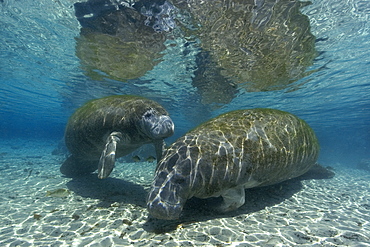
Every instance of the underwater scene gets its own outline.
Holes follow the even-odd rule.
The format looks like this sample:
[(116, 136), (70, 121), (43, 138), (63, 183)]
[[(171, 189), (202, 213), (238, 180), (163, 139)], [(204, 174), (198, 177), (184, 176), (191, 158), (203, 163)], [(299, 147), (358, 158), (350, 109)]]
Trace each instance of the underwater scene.
[(370, 246), (370, 0), (36, 0), (0, 0), (0, 246), (275, 246)]

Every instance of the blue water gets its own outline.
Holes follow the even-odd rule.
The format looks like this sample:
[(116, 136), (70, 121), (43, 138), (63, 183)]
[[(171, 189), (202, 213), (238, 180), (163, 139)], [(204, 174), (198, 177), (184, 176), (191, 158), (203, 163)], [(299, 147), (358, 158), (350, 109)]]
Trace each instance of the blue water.
[(87, 76), (76, 53), (76, 39), (79, 35), (80, 25), (75, 14), (72, 0), (51, 1), (47, 0), (1, 0), (0, 5), (0, 134), (0, 138), (52, 139), (56, 143), (62, 138), (65, 125), (73, 111), (87, 100), (113, 94), (136, 94), (156, 100), (168, 110), (176, 125), (175, 135), (168, 140), (169, 144), (187, 131), (205, 120), (231, 110), (258, 107), (268, 107), (288, 111), (306, 120), (316, 132), (322, 146), (320, 160), (324, 164), (337, 162), (353, 167), (361, 158), (369, 158), (370, 144), (370, 1), (348, 0), (313, 0), (312, 4), (303, 8), (301, 12), (309, 18), (312, 33), (316, 38), (315, 46), (319, 54), (312, 65), (307, 70), (313, 72), (283, 89), (263, 92), (249, 92), (242, 87), (238, 87), (235, 97), (228, 102), (215, 105), (204, 103), (191, 83), (197, 65), (195, 61), (199, 48), (190, 42), (185, 45), (183, 40), (177, 39), (168, 42), (176, 43), (176, 46), (168, 44), (163, 52), (162, 61), (144, 75), (128, 82), (117, 81), (111, 78), (93, 79)]
[[(140, 27), (161, 31), (165, 39), (149, 48), (161, 50), (158, 58), (152, 60), (153, 66), (135, 78), (118, 79), (99, 68), (89, 68), (79, 52), (84, 24), (79, 21), (75, 9), (76, 0), (0, 0), (0, 171), (1, 175), (0, 206), (0, 241), (3, 246), (87, 246), (170, 245), (228, 245), (237, 240), (244, 246), (297, 246), (364, 246), (369, 243), (369, 172), (357, 168), (361, 159), (370, 160), (370, 0), (313, 0), (300, 9), (302, 15), (291, 13), (289, 7), (296, 1), (286, 0), (208, 0), (214, 2), (233, 2), (228, 6), (220, 5), (216, 11), (207, 9), (212, 4), (198, 5), (201, 0), (88, 0), (92, 2), (106, 2), (96, 9), (98, 15), (105, 11), (142, 3), (141, 14), (146, 23)], [(74, 111), (88, 100), (116, 94), (131, 94), (143, 96), (157, 101), (167, 109), (175, 124), (175, 134), (166, 140), (168, 145), (195, 126), (222, 113), (238, 109), (266, 107), (288, 111), (304, 119), (315, 130), (321, 145), (319, 164), (334, 167), (335, 178), (291, 181), (271, 187), (248, 190), (246, 204), (230, 215), (215, 215), (190, 207), (180, 224), (164, 223), (158, 225), (148, 217), (145, 200), (155, 168), (155, 162), (127, 162), (131, 157), (120, 160), (109, 179), (100, 180), (94, 175), (76, 179), (65, 178), (58, 170), (66, 156), (52, 154), (61, 142), (68, 119)], [(171, 3), (188, 2), (192, 7), (191, 13), (206, 21), (212, 18), (201, 11), (215, 14), (243, 3), (254, 2), (253, 14), (246, 19), (256, 21), (255, 29), (260, 30), (274, 21), (265, 34), (271, 39), (282, 26), (294, 25), (294, 21), (274, 18), (287, 15), (303, 22), (284, 36), (277, 35), (272, 47), (281, 47), (281, 53), (285, 52), (284, 42), (300, 43), (299, 30), (309, 23), (307, 40), (313, 38), (316, 57), (304, 69), (305, 73), (287, 84), (275, 84), (273, 88), (253, 87), (250, 81), (237, 81), (238, 66), (252, 65), (257, 61), (237, 63), (239, 55), (222, 53), (222, 42), (232, 45), (240, 33), (232, 34), (232, 28), (223, 28), (232, 22), (225, 19), (198, 26), (191, 21), (188, 12), (174, 7)], [(258, 37), (253, 45), (238, 47), (245, 59), (253, 60), (264, 37)], [(66, 198), (44, 196), (55, 189), (67, 189), (71, 194)], [(110, 39), (107, 45), (103, 39), (96, 49), (102, 51), (116, 44)], [(138, 49), (141, 62), (149, 52)], [(102, 61), (114, 60), (101, 52)], [(236, 7), (234, 17), (243, 24)], [(155, 10), (152, 3), (166, 3)], [(135, 40), (135, 32), (123, 37)], [(275, 7), (281, 3), (286, 4), (287, 10)], [(291, 71), (293, 75), (302, 68), (296, 67)], [(228, 64), (226, 58), (233, 59), (233, 65)], [(263, 76), (265, 71), (258, 70), (257, 75)], [(206, 28), (223, 30), (215, 33)], [(244, 35), (253, 41), (254, 35)], [(302, 45), (294, 49), (308, 49)], [(269, 52), (264, 51), (267, 58), (271, 58)], [(263, 65), (268, 69), (268, 59)], [(151, 230), (160, 228), (159, 233)], [(214, 60), (208, 60), (211, 53)]]

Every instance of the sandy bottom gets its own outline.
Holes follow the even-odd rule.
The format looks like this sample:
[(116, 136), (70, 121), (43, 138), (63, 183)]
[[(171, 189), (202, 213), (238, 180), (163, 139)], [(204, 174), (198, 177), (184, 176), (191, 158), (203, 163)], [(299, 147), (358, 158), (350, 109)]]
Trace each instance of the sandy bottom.
[(194, 200), (189, 202), (180, 221), (163, 221), (150, 218), (145, 207), (145, 198), (152, 179), (155, 163), (144, 162), (136, 163), (118, 163), (110, 178), (98, 181), (96, 174), (78, 179), (65, 178), (58, 171), (64, 156), (50, 155), (56, 144), (51, 142), (18, 140), (1, 140), (0, 157), (0, 246), (184, 246), (370, 246), (370, 173), (362, 170), (344, 168), (339, 164), (325, 164), (335, 168), (336, 175), (333, 179), (310, 180), (292, 180), (273, 186), (247, 190), (246, 195), (246, 204), (236, 211), (229, 214), (217, 215), (209, 212), (201, 205), (204, 201)]

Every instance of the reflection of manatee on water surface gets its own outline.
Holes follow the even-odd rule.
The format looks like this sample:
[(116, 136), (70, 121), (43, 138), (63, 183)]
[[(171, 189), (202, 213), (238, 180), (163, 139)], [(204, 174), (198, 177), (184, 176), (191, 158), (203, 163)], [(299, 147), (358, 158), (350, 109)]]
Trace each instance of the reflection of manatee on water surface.
[[(110, 0), (90, 0), (84, 3), (75, 3), (76, 15), (82, 27), (76, 45), (76, 53), (90, 78), (100, 80), (105, 77), (120, 81), (125, 81), (143, 76), (163, 60), (163, 55), (166, 48), (164, 41), (171, 39), (183, 40), (184, 50), (186, 46), (194, 46), (193, 54), (197, 65), (191, 85), (196, 88), (200, 98), (200, 102), (207, 106), (216, 107), (230, 102), (238, 92), (238, 86), (244, 87), (249, 91), (266, 91), (283, 89), (308, 74), (306, 70), (312, 63), (317, 54), (315, 47), (315, 38), (310, 32), (309, 18), (301, 13), (299, 9), (310, 3), (284, 0), (278, 2), (270, 0), (263, 1), (241, 0), (234, 1), (224, 0), (204, 1), (194, 0), (122, 1), (114, 6)], [(184, 56), (184, 64), (189, 59)]]
[(213, 60), (210, 56), (209, 52), (201, 51), (197, 56), (197, 63), (198, 67), (194, 74), (192, 85), (196, 87), (201, 99), (201, 103), (205, 105), (209, 106), (213, 109), (217, 108), (232, 101), (238, 91), (237, 85), (231, 79), (227, 78), (221, 74), (221, 70)]
[[(143, 76), (161, 61), (165, 46), (163, 42), (167, 39), (179, 40), (179, 43), (173, 41), (170, 46), (176, 45), (182, 51), (184, 64), (189, 60), (186, 54), (191, 53), (195, 54), (199, 52), (194, 37), (185, 37), (182, 30), (175, 28), (180, 19), (191, 20), (185, 16), (175, 16), (178, 11), (169, 1), (160, 0), (150, 1), (134, 1), (130, 3), (124, 1), (114, 6), (110, 0), (89, 0), (89, 1), (75, 4), (76, 16), (81, 25), (80, 35), (76, 40), (76, 52), (87, 75), (94, 80), (100, 80), (105, 77), (119, 81), (125, 81)], [(193, 57), (198, 65), (196, 69), (192, 86), (196, 88), (201, 100), (204, 105), (229, 103), (234, 97), (237, 91), (236, 85), (220, 74), (220, 69), (210, 60), (208, 52), (202, 52)]]
[(210, 54), (213, 60), (221, 70), (221, 75), (237, 83), (245, 83), (247, 91), (264, 91), (284, 89), (290, 84), (305, 76), (307, 67), (311, 66), (317, 54), (315, 47), (315, 37), (311, 34), (309, 20), (299, 9), (309, 4), (308, 2), (290, 1), (285, 0), (279, 1), (265, 0), (267, 1), (241, 0), (232, 1), (226, 0), (214, 0), (210, 1), (188, 0), (184, 1), (174, 0), (174, 4), (177, 8), (188, 11), (191, 15), (194, 29), (184, 28), (188, 33), (195, 35), (200, 39), (202, 49)]
[[(80, 59), (83, 66), (88, 76), (93, 79), (101, 79), (103, 76), (101, 72), (105, 73), (105, 77), (121, 81), (125, 81), (129, 79), (134, 79), (142, 76), (160, 62), (162, 55), (160, 54), (165, 48), (164, 44), (165, 38), (164, 34), (155, 30), (148, 22), (148, 17), (142, 14), (132, 7), (121, 5), (114, 5), (109, 1), (91, 1), (75, 4), (76, 15), (82, 27), (80, 31), (80, 35), (76, 40), (76, 54)], [(100, 70), (100, 73), (95, 70)]]

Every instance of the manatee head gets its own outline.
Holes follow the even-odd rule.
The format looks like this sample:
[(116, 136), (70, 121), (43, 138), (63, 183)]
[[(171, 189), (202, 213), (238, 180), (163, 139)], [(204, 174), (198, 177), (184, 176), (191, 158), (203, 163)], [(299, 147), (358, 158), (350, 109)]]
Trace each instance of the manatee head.
[(142, 115), (140, 120), (139, 121), (140, 128), (142, 132), (150, 138), (153, 139), (163, 139), (172, 135), (173, 135), (174, 131), (174, 124), (172, 120), (168, 115), (159, 113), (154, 109), (148, 109)]
[(192, 169), (191, 171), (192, 164), (191, 160), (186, 157), (186, 148), (183, 149), (173, 150), (171, 146), (167, 151), (164, 157), (157, 166), (156, 174), (147, 199), (147, 207), (150, 214), (154, 217), (160, 219), (171, 220), (178, 219), (188, 198), (192, 196), (190, 192), (192, 187), (191, 179)]

